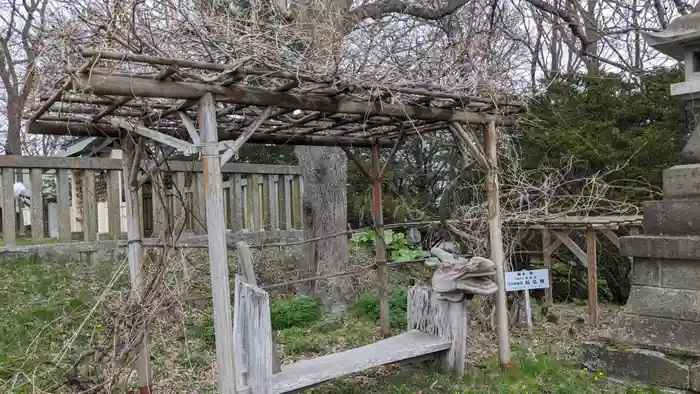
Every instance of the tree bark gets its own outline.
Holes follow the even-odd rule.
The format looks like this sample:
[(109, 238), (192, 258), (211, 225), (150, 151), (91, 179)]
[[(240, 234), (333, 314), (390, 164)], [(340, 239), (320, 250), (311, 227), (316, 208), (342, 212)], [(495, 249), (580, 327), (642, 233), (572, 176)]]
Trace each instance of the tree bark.
[[(308, 240), (346, 231), (347, 219), (347, 157), (342, 149), (333, 147), (318, 147), (298, 146), (295, 150), (302, 170), (303, 188), (302, 198), (305, 238)], [(346, 270), (348, 263), (348, 239), (346, 234), (335, 237), (307, 243), (304, 248), (304, 263), (307, 264), (311, 275), (325, 275)], [(333, 312), (340, 312), (344, 310), (347, 302), (353, 294), (353, 285), (348, 275), (318, 281), (305, 290), (322, 299), (324, 305)]]

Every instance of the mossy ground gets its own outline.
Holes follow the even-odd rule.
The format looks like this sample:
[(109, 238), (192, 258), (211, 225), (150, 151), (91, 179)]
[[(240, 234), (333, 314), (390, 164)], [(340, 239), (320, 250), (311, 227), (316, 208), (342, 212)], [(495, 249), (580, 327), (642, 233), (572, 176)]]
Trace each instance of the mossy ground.
[[(21, 393), (40, 392), (70, 392), (62, 382), (77, 356), (87, 350), (104, 328), (99, 316), (102, 308), (117, 300), (120, 291), (128, 287), (128, 270), (124, 263), (57, 263), (21, 261), (0, 261), (0, 391)], [(586, 307), (569, 304), (554, 306), (553, 311), (561, 318), (555, 325), (536, 313), (534, 334), (529, 338), (520, 327), (513, 329), (512, 338), (515, 368), (504, 373), (498, 367), (494, 334), (474, 324), (470, 332), (469, 374), (460, 380), (442, 372), (433, 364), (390, 366), (326, 384), (310, 391), (316, 393), (617, 393), (653, 392), (646, 389), (609, 383), (604, 371), (583, 371), (577, 362), (579, 355), (579, 341), (593, 332), (582, 321)], [(342, 316), (324, 316), (314, 301), (306, 298), (275, 297), (272, 308), (278, 330), (276, 338), (284, 363), (369, 344), (379, 339), (372, 295), (364, 295)], [(210, 303), (206, 301), (186, 304), (184, 317), (178, 322), (159, 325), (153, 331), (153, 371), (156, 389), (162, 393), (195, 393), (212, 392), (215, 384), (214, 365), (214, 334)], [(403, 331), (401, 299), (406, 294), (399, 289), (392, 294), (392, 319), (397, 333)], [(119, 393), (133, 390), (134, 376), (128, 376)], [(603, 309), (602, 321), (610, 320), (617, 308)]]

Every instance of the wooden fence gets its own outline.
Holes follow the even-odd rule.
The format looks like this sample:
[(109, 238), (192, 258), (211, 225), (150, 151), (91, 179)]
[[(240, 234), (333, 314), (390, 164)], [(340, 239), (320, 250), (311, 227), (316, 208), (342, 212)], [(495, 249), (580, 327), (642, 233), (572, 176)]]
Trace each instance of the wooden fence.
[[(121, 159), (103, 158), (70, 158), (56, 157), (0, 156), (0, 205), (4, 245), (15, 245), (24, 234), (26, 228), (31, 228), (31, 244), (44, 243), (54, 239), (60, 242), (123, 239), (126, 222)], [(250, 232), (301, 229), (301, 189), (300, 168), (292, 166), (264, 165), (233, 163), (222, 166), (224, 182), (224, 206), (228, 229), (232, 232)], [(143, 230), (146, 236), (157, 237), (173, 227), (178, 228), (184, 223), (184, 232), (196, 235), (205, 234), (206, 216), (201, 162), (171, 162), (140, 188)], [(31, 191), (31, 207), (21, 208), (13, 195), (13, 183), (18, 180), (23, 181)]]

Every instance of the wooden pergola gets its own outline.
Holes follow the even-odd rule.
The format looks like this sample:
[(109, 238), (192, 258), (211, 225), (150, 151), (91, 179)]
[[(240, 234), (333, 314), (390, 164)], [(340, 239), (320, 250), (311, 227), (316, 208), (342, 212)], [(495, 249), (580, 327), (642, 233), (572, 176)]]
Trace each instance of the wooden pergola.
[[(376, 247), (381, 330), (389, 336), (388, 299), (386, 295), (386, 252), (382, 234), (381, 179), (387, 167), (379, 162), (379, 148), (391, 148), (390, 161), (405, 140), (448, 129), (460, 147), (473, 153), (488, 174), (492, 258), (499, 267), (497, 303), (505, 314), (505, 292), (503, 280), (503, 254), (500, 228), (496, 158), (496, 126), (512, 126), (524, 107), (522, 103), (496, 97), (472, 97), (430, 85), (392, 85), (344, 82), (337, 78), (243, 66), (156, 57), (137, 54), (84, 50), (82, 54), (86, 61), (68, 74), (52, 93), (41, 97), (42, 103), (29, 119), (29, 134), (108, 137), (118, 139), (124, 151), (124, 180), (127, 188), (128, 252), (133, 289), (142, 295), (141, 261), (143, 253), (136, 200), (138, 187), (164, 163), (167, 157), (162, 157), (139, 178), (141, 149), (136, 141), (145, 139), (188, 155), (201, 154), (207, 213), (206, 217), (213, 293), (219, 391), (228, 394), (236, 393), (233, 351), (232, 327), (220, 166), (232, 159), (244, 143), (341, 147), (372, 182), (373, 213), (378, 239)], [(147, 335), (139, 357), (139, 384), (142, 392), (150, 392), (150, 365)], [(350, 151), (351, 147), (372, 148), (372, 166), (367, 170)], [(486, 125), (483, 149), (471, 130), (463, 125)], [(500, 324), (506, 333), (499, 332), (499, 344), (507, 343), (507, 326)], [(500, 360), (505, 364), (510, 363), (507, 346)]]

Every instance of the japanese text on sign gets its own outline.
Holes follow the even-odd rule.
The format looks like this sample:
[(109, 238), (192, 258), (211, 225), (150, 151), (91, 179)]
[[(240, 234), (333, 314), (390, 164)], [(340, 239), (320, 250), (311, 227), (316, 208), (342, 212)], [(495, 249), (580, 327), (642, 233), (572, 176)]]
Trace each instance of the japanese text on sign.
[(517, 291), (539, 289), (547, 288), (550, 286), (549, 281), (549, 274), (547, 269), (539, 269), (535, 270), (526, 270), (510, 272), (505, 272), (506, 291)]

